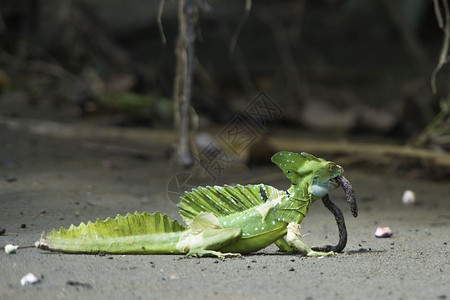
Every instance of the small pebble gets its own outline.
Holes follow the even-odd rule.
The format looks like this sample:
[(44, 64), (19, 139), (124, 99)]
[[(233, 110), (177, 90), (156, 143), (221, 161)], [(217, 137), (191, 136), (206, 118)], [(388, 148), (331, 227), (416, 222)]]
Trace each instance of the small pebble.
[(7, 244), (4, 248), (6, 253), (8, 254), (12, 254), (16, 253), (16, 252), (18, 248), (18, 246), (17, 245)]
[(416, 197), (414, 192), (410, 190), (405, 190), (403, 194), (402, 199), (403, 204), (408, 205), (414, 205), (416, 202)]
[(75, 281), (68, 281), (67, 280), (66, 285), (71, 286), (78, 287), (82, 287), (88, 289), (92, 289), (92, 285), (88, 283), (83, 283)]
[(382, 227), (378, 226), (376, 231), (375, 234), (376, 237), (379, 238), (384, 238), (392, 236), (392, 230), (388, 227)]
[(103, 160), (102, 163), (101, 162), (103, 168), (109, 170), (115, 169), (117, 167), (115, 163), (109, 160)]
[(4, 164), (6, 167), (11, 168), (16, 167), (17, 165), (17, 163), (13, 160), (7, 160)]
[(170, 280), (178, 279), (178, 276), (175, 274), (171, 275), (169, 277)]
[(23, 277), (20, 281), (21, 286), (24, 286), (30, 284), (36, 284), (40, 282), (40, 279), (37, 277), (32, 273), (29, 273)]
[(15, 177), (7, 177), (6, 181), (10, 183), (12, 182), (16, 182), (17, 180), (17, 178)]

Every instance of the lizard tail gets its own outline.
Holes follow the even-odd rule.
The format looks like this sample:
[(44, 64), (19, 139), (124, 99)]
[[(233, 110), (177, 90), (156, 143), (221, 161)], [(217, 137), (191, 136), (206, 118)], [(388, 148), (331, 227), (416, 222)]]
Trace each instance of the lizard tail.
[(188, 229), (177, 221), (171, 219), (164, 214), (158, 213), (150, 214), (145, 212), (141, 213), (136, 212), (133, 214), (128, 214), (124, 216), (118, 215), (114, 219), (108, 218), (105, 220), (98, 219), (94, 222), (82, 223), (78, 226), (71, 225), (68, 229), (60, 228), (58, 231), (54, 230), (49, 233), (44, 232), (36, 243), (36, 247), (43, 249), (68, 253), (81, 253), (94, 254), (99, 253), (122, 254), (158, 254), (181, 253), (176, 247), (176, 245), (182, 232)]

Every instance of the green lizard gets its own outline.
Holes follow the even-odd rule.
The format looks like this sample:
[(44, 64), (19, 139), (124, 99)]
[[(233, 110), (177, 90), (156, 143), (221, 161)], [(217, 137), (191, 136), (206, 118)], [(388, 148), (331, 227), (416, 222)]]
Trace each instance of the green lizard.
[[(274, 243), (283, 251), (292, 252), (299, 252), (307, 256), (326, 256), (333, 255), (334, 251), (314, 251), (318, 250), (330, 250), (341, 251), (346, 244), (346, 234), (342, 214), (338, 208), (338, 214), (331, 209), (328, 192), (340, 185), (346, 190), (348, 199), (351, 203), (354, 216), (357, 214), (356, 201), (353, 190), (342, 174), (343, 168), (336, 164), (306, 153), (279, 152), (272, 157), (272, 161), (280, 168), (291, 182), (290, 188), (284, 191), (262, 184), (255, 185), (217, 186), (200, 187), (184, 194), (179, 205), (180, 213), (187, 225), (183, 226), (177, 221), (157, 212), (153, 214), (146, 213), (122, 216), (118, 215), (115, 219), (98, 220), (94, 223), (82, 223), (78, 226), (42, 234), (35, 246), (40, 248), (70, 253), (152, 254), (186, 254), (190, 256), (214, 256), (222, 258), (228, 256), (237, 256), (254, 252)], [(342, 237), (342, 224), (345, 235), (345, 241), (338, 246), (313, 249), (301, 240), (300, 224), (314, 201), (322, 197), (326, 206), (334, 213), (339, 226), (340, 238)]]

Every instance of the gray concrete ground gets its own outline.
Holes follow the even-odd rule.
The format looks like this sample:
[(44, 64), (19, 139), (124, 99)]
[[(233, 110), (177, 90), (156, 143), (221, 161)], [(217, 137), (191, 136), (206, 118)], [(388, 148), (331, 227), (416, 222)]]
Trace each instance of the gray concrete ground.
[[(346, 177), (354, 184), (359, 200), (360, 213), (357, 219), (352, 217), (339, 189), (330, 195), (345, 213), (349, 240), (344, 252), (333, 257), (311, 258), (278, 252), (272, 245), (260, 252), (240, 258), (221, 260), (213, 258), (187, 258), (175, 255), (129, 256), (70, 255), (51, 253), (34, 248), (20, 249), (14, 254), (0, 253), (0, 299), (275, 299), (448, 299), (450, 295), (450, 218), (449, 183), (405, 179), (398, 175), (346, 168)], [(0, 245), (3, 249), (6, 244), (31, 245), (38, 239), (41, 232), (90, 220), (137, 211), (162, 211), (173, 217), (179, 217), (175, 205), (167, 199), (167, 182), (174, 173), (162, 155), (163, 151), (157, 141), (148, 141), (157, 156), (150, 160), (143, 160), (102, 150), (85, 147), (83, 141), (46, 138), (0, 128), (1, 144), (0, 151), (0, 227), (6, 229), (6, 234), (0, 236)], [(318, 202), (313, 205), (302, 225), (302, 233), (308, 233), (304, 240), (312, 246), (337, 242), (337, 231), (333, 216)], [(257, 168), (231, 177), (236, 182), (281, 172), (275, 168)], [(404, 189), (414, 190), (419, 202), (417, 206), (407, 207), (400, 202)], [(21, 287), (19, 280), (30, 271), (42, 279), (38, 285)], [(378, 239), (373, 236), (378, 225), (391, 227), (395, 234), (390, 238)], [(287, 185), (287, 180), (273, 180), (265, 183), (281, 188)]]

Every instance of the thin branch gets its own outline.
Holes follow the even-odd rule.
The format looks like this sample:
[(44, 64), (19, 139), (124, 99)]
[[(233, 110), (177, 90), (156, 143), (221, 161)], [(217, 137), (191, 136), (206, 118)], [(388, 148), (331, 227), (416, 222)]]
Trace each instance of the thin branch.
[[(246, 95), (250, 98), (254, 97), (255, 90), (256, 88), (252, 82), (250, 74), (247, 65), (244, 55), (240, 47), (236, 44), (235, 52), (233, 59), (230, 58), (231, 62), (232, 62), (236, 72), (238, 80), (239, 80)], [(232, 32), (226, 23), (221, 23), (220, 32), (220, 36), (224, 37), (225, 43), (229, 43), (230, 39), (232, 39)]]
[(409, 55), (413, 58), (413, 62), (422, 70), (427, 70), (428, 60), (423, 48), (417, 38), (412, 29), (408, 25), (402, 12), (398, 6), (398, 2), (390, 0), (383, 0), (381, 2), (386, 10), (387, 13), (390, 20), (397, 31), (404, 48)]
[(439, 0), (433, 0), (433, 2), (435, 14), (439, 28), (442, 29), (443, 29), (444, 25), (442, 16), (441, 11), (439, 5)]
[(264, 10), (258, 14), (261, 20), (268, 25), (271, 30), (278, 49), (282, 67), (284, 71), (288, 87), (294, 92), (295, 97), (301, 101), (307, 101), (310, 99), (309, 90), (306, 84), (301, 80), (291, 47), (289, 39), (283, 24), (268, 11)]
[[(436, 80), (437, 74), (444, 65), (449, 62), (448, 55), (449, 48), (450, 42), (450, 13), (448, 4), (447, 0), (442, 0), (443, 5), (445, 14), (445, 27), (443, 28), (444, 34), (444, 39), (443, 44), (440, 55), (438, 64), (433, 71), (431, 77), (431, 85), (433, 94), (436, 94), (437, 92)], [(439, 7), (437, 1), (434, 1), (435, 7), (435, 11), (438, 10), (439, 12), (438, 14), (442, 20), (442, 18)], [(441, 24), (438, 25), (441, 26)], [(438, 18), (439, 21), (439, 17)]]
[(0, 34), (6, 32), (7, 30), (4, 20), (3, 16), (0, 10)]
[(235, 51), (238, 39), (241, 31), (249, 15), (252, 5), (252, 1), (250, 0), (246, 0), (245, 7), (245, 11), (244, 15), (241, 20), (232, 37), (230, 44), (230, 55), (232, 58)]
[(174, 108), (175, 122), (179, 130), (179, 141), (177, 155), (177, 159), (179, 164), (184, 167), (190, 167), (194, 162), (190, 147), (189, 128), (190, 130), (190, 116), (189, 112), (191, 96), (191, 91), (195, 51), (195, 33), (194, 26), (196, 18), (196, 13), (195, 0), (179, 0), (178, 16), (179, 22), (179, 35), (177, 40), (176, 51), (177, 64), (176, 71), (174, 93), (174, 99), (175, 103)]
[(185, 0), (179, 0), (178, 13), (179, 26), (178, 31), (178, 35), (176, 43), (175, 51), (176, 59), (176, 64), (174, 88), (174, 119), (175, 127), (179, 128), (180, 124), (180, 106), (182, 99), (184, 99), (184, 88), (185, 72), (186, 74), (185, 67), (186, 63), (185, 62), (184, 47), (183, 43), (185, 42), (186, 28), (184, 9)]
[(157, 21), (158, 29), (160, 34), (161, 40), (164, 46), (166, 45), (166, 39), (162, 23), (162, 18), (165, 2), (165, 0), (160, 0), (158, 8)]

